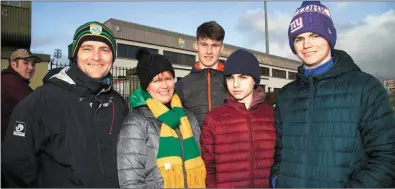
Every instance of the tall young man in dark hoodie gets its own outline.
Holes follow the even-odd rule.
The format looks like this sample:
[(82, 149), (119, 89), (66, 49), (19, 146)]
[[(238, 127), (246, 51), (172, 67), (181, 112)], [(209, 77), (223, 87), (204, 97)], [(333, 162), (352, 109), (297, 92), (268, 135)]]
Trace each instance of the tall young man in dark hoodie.
[(122, 96), (112, 89), (110, 71), (115, 58), (116, 44), (114, 35), (109, 28), (98, 22), (88, 22), (77, 29), (73, 38), (73, 54), (74, 64), (62, 70), (50, 78), (47, 83), (40, 87), (16, 106), (10, 120), (6, 137), (2, 147), (2, 168), (5, 173), (8, 187), (35, 187), (39, 188), (56, 187), (67, 187), (90, 188), (103, 187), (114, 188), (119, 187), (117, 168), (117, 138), (123, 118), (128, 112), (128, 107)]
[(274, 120), (274, 112), (271, 105), (264, 103), (265, 97), (264, 89), (259, 86), (260, 81), (259, 62), (253, 54), (243, 49), (239, 49), (230, 55), (225, 64), (224, 73), (227, 88), (226, 103), (208, 113), (203, 124), (201, 138), (202, 156), (205, 162), (207, 172), (206, 181), (207, 188), (269, 188), (269, 183), (270, 169), (273, 163), (275, 144), (276, 138)]
[(224, 46), (223, 42), (225, 35), (225, 31), (219, 24), (214, 21), (204, 23), (198, 27), (196, 32), (197, 40), (194, 46), (198, 54), (199, 60), (194, 66), (191, 72), (181, 80), (176, 83), (176, 92), (183, 104), (183, 107), (193, 112), (197, 119), (200, 126), (201, 126), (204, 118), (208, 112), (224, 103), (225, 92), (226, 90), (223, 84), (223, 73), (224, 65), (218, 61)]
[(388, 95), (378, 79), (360, 70), (353, 60), (345, 51), (334, 49), (336, 41), (336, 30), (332, 21), (329, 9), (317, 1), (305, 1), (297, 11), (290, 24), (288, 32), (290, 48), (303, 62), (298, 71), (297, 79), (285, 86), (280, 90), (275, 108), (275, 113), (277, 136), (275, 162), (271, 172), (271, 183), (273, 187), (283, 188), (290, 187), (297, 187), (308, 188), (312, 187), (337, 188), (345, 187), (368, 188), (390, 187), (394, 185), (395, 177), (395, 116), (390, 104)]

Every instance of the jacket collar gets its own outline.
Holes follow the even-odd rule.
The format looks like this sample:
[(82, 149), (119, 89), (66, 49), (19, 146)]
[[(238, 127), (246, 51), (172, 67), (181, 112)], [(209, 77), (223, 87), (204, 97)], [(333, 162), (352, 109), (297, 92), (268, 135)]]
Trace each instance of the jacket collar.
[(215, 70), (221, 72), (225, 71), (224, 70), (224, 64), (223, 64), (220, 62), (219, 62), (217, 67), (216, 69), (208, 68), (201, 69), (200, 66), (199, 61), (195, 63), (192, 69), (192, 72), (198, 72), (206, 70)]
[(304, 70), (302, 65), (298, 67), (297, 80), (302, 83), (304, 84), (309, 83), (309, 78), (312, 77), (313, 81), (317, 82), (333, 78), (343, 74), (346, 74), (352, 71), (361, 71), (361, 69), (355, 64), (353, 60), (345, 51), (334, 49), (332, 52), (332, 56), (334, 64), (333, 65), (331, 69), (324, 73), (320, 75), (309, 76), (305, 76)]
[[(263, 103), (265, 99), (266, 94), (263, 88), (259, 86), (255, 89), (254, 90), (252, 96), (253, 94), (253, 100), (249, 108), (249, 110), (251, 110), (257, 108), (259, 104)], [(242, 110), (245, 111), (246, 109), (245, 105), (246, 104), (238, 102), (229, 92), (226, 95), (226, 104), (229, 106), (238, 110)]]
[(332, 58), (330, 58), (330, 60), (314, 68), (309, 68), (304, 65), (303, 67), (304, 75), (307, 76), (311, 76), (309, 75), (316, 76), (317, 76), (325, 73), (330, 70), (333, 66), (334, 63)]
[(8, 66), (7, 69), (5, 69), (1, 71), (1, 75), (7, 74), (11, 74), (16, 76), (20, 79), (28, 84), (30, 84), (30, 81), (28, 79), (24, 78), (10, 66)]
[[(82, 91), (87, 91), (92, 94), (97, 94), (105, 92), (111, 90), (111, 73), (107, 76), (105, 81), (109, 81), (110, 82), (106, 83), (103, 81), (96, 80), (91, 78), (81, 71), (76, 64), (73, 64), (69, 67), (67, 67), (63, 69), (58, 73), (53, 76), (48, 81), (57, 84), (59, 84), (59, 80), (64, 83), (66, 83), (74, 88), (76, 88)], [(52, 78), (56, 78), (58, 80), (53, 80)]]

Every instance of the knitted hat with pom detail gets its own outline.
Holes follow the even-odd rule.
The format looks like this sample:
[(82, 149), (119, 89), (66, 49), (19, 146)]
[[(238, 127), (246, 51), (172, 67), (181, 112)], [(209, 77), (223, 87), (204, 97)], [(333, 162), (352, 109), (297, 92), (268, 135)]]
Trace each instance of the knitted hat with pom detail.
[(139, 48), (136, 52), (136, 59), (138, 59), (137, 68), (136, 66), (136, 71), (140, 81), (140, 84), (141, 88), (145, 89), (147, 88), (149, 84), (155, 76), (163, 72), (170, 71), (174, 79), (175, 75), (175, 72), (173, 67), (171, 63), (167, 58), (162, 55), (158, 54), (151, 54), (147, 48)]

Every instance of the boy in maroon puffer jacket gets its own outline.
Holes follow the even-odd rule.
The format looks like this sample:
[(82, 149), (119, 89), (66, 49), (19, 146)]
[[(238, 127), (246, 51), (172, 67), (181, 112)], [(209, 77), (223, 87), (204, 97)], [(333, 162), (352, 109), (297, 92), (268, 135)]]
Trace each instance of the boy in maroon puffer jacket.
[(274, 113), (273, 108), (269, 105), (264, 103), (265, 95), (264, 91), (259, 85), (260, 81), (259, 62), (253, 54), (243, 49), (239, 49), (232, 54), (227, 60), (225, 64), (224, 73), (228, 92), (226, 98), (226, 103), (208, 113), (203, 123), (201, 138), (202, 155), (206, 165), (207, 173), (206, 184), (208, 188), (269, 188), (270, 169), (273, 163), (276, 135), (276, 131), (274, 123)]

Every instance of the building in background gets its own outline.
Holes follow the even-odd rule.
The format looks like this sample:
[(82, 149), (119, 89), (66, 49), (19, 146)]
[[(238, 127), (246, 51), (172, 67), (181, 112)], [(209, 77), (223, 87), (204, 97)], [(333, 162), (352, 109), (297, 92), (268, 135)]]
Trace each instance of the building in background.
[[(198, 61), (197, 53), (194, 49), (193, 46), (196, 41), (196, 37), (156, 28), (120, 20), (109, 18), (104, 24), (113, 30), (116, 40), (117, 46), (116, 59), (113, 66), (118, 67), (129, 68), (128, 72), (117, 72), (115, 69), (114, 77), (123, 77), (128, 78), (133, 77), (134, 69), (137, 65), (137, 61), (135, 57), (135, 51), (140, 47), (145, 47), (149, 48), (151, 52), (161, 54), (165, 56), (172, 62), (177, 79), (181, 79), (191, 71), (193, 65)], [(260, 62), (261, 72), (261, 78), (260, 85), (264, 87), (266, 91), (276, 91), (296, 78), (297, 67), (302, 63), (297, 61), (252, 50), (247, 49), (255, 55)], [(134, 82), (130, 79), (120, 80), (115, 80), (124, 84), (120, 90), (127, 91), (132, 91), (138, 87), (138, 82)], [(225, 48), (221, 55), (220, 59), (223, 63), (231, 53), (241, 47), (225, 44)], [(70, 58), (71, 43), (69, 46), (69, 59)], [(116, 84), (114, 87), (117, 88)]]
[[(9, 64), (9, 58), (12, 52), (19, 48), (23, 48), (30, 49), (31, 41), (31, 24), (32, 10), (31, 12), (32, 5), (32, 1), (1, 1), (1, 69), (7, 68)], [(39, 57), (43, 61), (36, 65), (36, 71), (33, 77), (30, 81), (30, 86), (34, 89), (37, 87), (42, 85), (42, 79), (48, 71), (48, 63), (50, 60), (50, 56), (45, 54), (40, 54), (32, 53)]]

